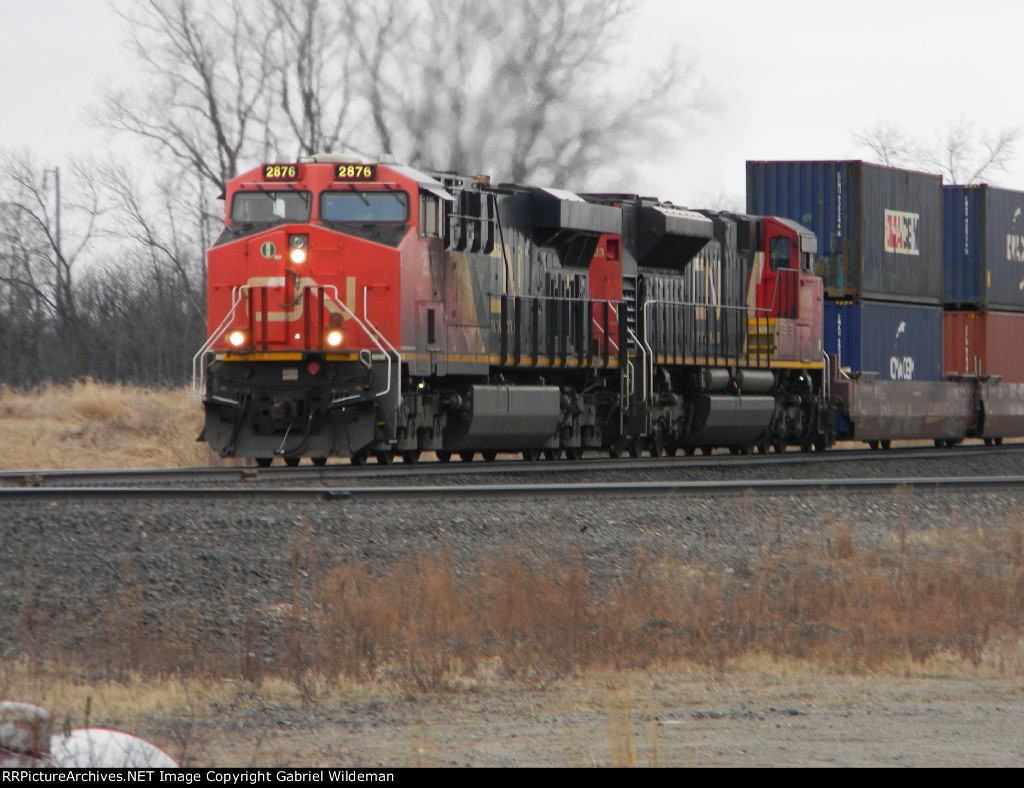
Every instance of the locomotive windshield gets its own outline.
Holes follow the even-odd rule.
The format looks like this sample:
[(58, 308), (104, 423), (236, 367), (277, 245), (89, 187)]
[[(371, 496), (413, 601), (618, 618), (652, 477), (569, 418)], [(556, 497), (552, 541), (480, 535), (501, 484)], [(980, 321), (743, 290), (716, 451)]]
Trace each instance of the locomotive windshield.
[(409, 217), (409, 195), (403, 191), (330, 191), (322, 193), (320, 213), (321, 220), (325, 222), (371, 224), (406, 224)]
[(309, 192), (299, 192), (289, 190), (241, 191), (234, 195), (230, 214), (232, 224), (299, 222), (307, 222), (310, 217), (311, 196)]

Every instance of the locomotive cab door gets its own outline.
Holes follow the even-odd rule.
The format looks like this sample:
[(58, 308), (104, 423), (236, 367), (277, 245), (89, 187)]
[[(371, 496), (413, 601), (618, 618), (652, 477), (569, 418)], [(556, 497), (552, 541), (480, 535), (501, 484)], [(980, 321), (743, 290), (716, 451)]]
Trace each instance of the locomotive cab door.
[(796, 318), (799, 300), (799, 273), (800, 249), (799, 236), (795, 229), (773, 219), (765, 220), (764, 243), (762, 249), (765, 255), (766, 263), (763, 270), (756, 301), (759, 317), (786, 318)]

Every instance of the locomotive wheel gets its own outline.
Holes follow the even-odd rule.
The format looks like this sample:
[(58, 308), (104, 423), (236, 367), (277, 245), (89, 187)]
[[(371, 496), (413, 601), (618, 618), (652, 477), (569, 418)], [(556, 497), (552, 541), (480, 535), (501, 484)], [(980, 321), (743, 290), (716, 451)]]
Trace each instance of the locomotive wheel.
[(825, 436), (820, 435), (815, 438), (813, 445), (815, 451), (820, 453), (825, 452), (827, 447), (826, 442)]
[(809, 453), (812, 448), (812, 443), (810, 439), (803, 439), (800, 444), (800, 451), (803, 453)]
[(934, 439), (934, 444), (935, 448), (943, 448), (947, 445), (945, 439)]
[(289, 467), (296, 467), (300, 464), (301, 458), (289, 456), (284, 458), (285, 464)]
[(994, 439), (995, 441), (995, 445), (998, 446), (1002, 446), (1003, 444), (1003, 437), (999, 437)]
[(635, 459), (640, 457), (642, 454), (642, 443), (637, 439), (630, 442), (627, 448), (630, 457)]
[(326, 457), (312, 457), (312, 463), (316, 466), (322, 467), (327, 464), (328, 458)]
[(660, 458), (665, 452), (663, 442), (659, 434), (651, 439), (648, 446), (648, 452), (651, 458)]
[(875, 440), (873, 440), (868, 442), (869, 448), (872, 450), (878, 450), (879, 448), (879, 441)]
[(376, 453), (376, 459), (378, 464), (388, 466), (392, 465), (394, 458), (394, 452), (390, 451), (384, 451)]
[(702, 456), (708, 456), (712, 455), (713, 451), (713, 447), (709, 446), (701, 446), (700, 449)]
[(574, 461), (578, 461), (582, 459), (583, 455), (583, 451), (582, 447), (573, 447), (565, 449), (565, 455), (568, 460)]
[(787, 450), (787, 444), (784, 438), (778, 438), (772, 445), (773, 449), (776, 454), (785, 454)]
[(993, 445), (993, 439), (991, 438), (984, 438), (984, 445), (989, 447)]
[(538, 449), (524, 449), (522, 452), (523, 459), (528, 462), (534, 462), (539, 461), (542, 452)]
[(258, 467), (263, 468), (270, 468), (273, 462), (273, 457), (260, 457), (255, 459)]
[(677, 454), (679, 448), (674, 445), (670, 445), (665, 448), (664, 452), (666, 457), (675, 457)]
[(692, 446), (685, 446), (684, 449), (684, 454), (689, 457), (695, 456), (696, 451), (696, 447)]
[(497, 455), (496, 451), (482, 451), (482, 457), (485, 462), (495, 462)]
[(420, 456), (420, 451), (416, 450), (411, 450), (402, 452), (402, 459), (404, 463), (408, 465), (414, 465), (418, 463)]
[(766, 455), (769, 453), (770, 445), (770, 440), (766, 437), (762, 437), (757, 443), (755, 447), (756, 451), (759, 455)]
[(438, 462), (445, 464), (450, 462), (452, 456), (452, 452), (448, 451), (440, 450), (435, 452)]
[(359, 467), (365, 466), (368, 458), (368, 453), (363, 451), (354, 453), (351, 457), (351, 465)]
[(560, 459), (561, 455), (561, 449), (545, 449), (543, 453), (546, 460), (553, 461)]
[(891, 440), (886, 439), (888, 440), (885, 440), (881, 441), (881, 446), (883, 450), (889, 450), (891, 447)]
[(622, 452), (620, 448), (616, 445), (609, 448), (608, 452), (610, 459), (620, 459), (622, 456)]
[(474, 458), (475, 452), (473, 451), (464, 451), (459, 453), (461, 461), (466, 462), (472, 462)]

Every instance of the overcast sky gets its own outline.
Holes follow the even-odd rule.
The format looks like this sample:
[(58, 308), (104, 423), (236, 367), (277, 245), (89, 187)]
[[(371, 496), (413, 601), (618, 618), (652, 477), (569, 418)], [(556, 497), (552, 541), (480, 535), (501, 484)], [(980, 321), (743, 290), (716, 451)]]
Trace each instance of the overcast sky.
[[(638, 22), (636, 56), (648, 58), (672, 48), (695, 58), (700, 72), (719, 99), (720, 110), (697, 125), (663, 157), (663, 166), (647, 169), (636, 183), (617, 186), (696, 206), (726, 193), (742, 202), (746, 159), (843, 159), (869, 156), (854, 143), (852, 135), (885, 120), (929, 141), (962, 118), (975, 123), (979, 133), (1024, 125), (1022, 34), (1024, 30), (1024, 3), (1016, 0), (702, 0), (649, 0), (649, 8)], [(116, 85), (131, 77), (133, 66), (121, 44), (124, 32), (106, 0), (0, 0), (0, 107), (0, 148), (32, 148), (47, 164), (60, 165), (79, 152), (103, 153), (104, 138), (84, 125), (83, 110), (103, 85)], [(1007, 187), (1024, 189), (1024, 143), (1017, 163), (998, 182)]]

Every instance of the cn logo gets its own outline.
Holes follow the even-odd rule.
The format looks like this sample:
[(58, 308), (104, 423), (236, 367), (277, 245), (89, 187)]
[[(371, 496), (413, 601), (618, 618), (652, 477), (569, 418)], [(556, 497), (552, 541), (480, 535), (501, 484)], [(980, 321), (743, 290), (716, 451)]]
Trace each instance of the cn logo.
[(908, 381), (913, 380), (915, 365), (914, 359), (908, 356), (903, 358), (891, 357), (890, 362), (890, 376), (892, 380), (903, 381)]

